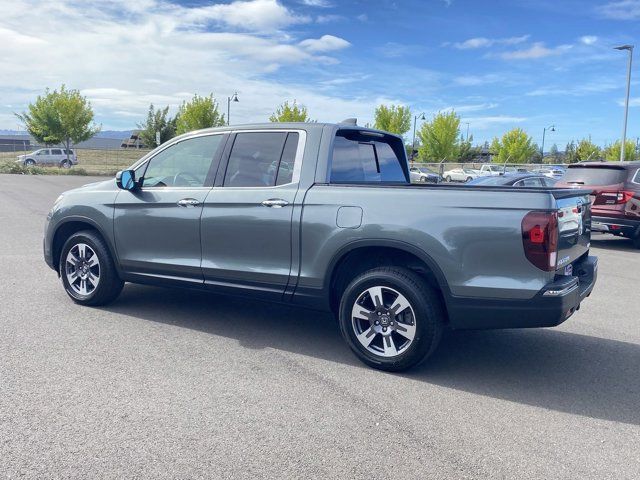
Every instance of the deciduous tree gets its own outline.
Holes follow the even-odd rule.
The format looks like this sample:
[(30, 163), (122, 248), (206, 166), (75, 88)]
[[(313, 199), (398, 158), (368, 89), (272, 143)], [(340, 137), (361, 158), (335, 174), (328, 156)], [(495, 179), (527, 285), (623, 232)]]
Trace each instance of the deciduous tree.
[(67, 90), (63, 84), (59, 90), (50, 91), (48, 88), (42, 96), (38, 96), (35, 102), (29, 105), (27, 111), (16, 115), (24, 124), (28, 132), (39, 142), (50, 145), (63, 143), (66, 148), (68, 162), (71, 145), (87, 140), (99, 132), (100, 127), (93, 123), (94, 115), (90, 102), (76, 90)]
[[(154, 148), (174, 137), (176, 130), (176, 119), (168, 116), (169, 106), (162, 109), (156, 109), (152, 103), (149, 108), (147, 118), (145, 122), (138, 124), (140, 131), (139, 136), (147, 148)], [(160, 132), (160, 143), (156, 143), (156, 132)]]
[[(597, 160), (601, 157), (602, 153), (600, 148), (596, 145), (589, 139), (581, 139), (576, 148), (576, 155), (577, 161), (593, 161)], [(619, 156), (619, 149), (618, 154)]]
[[(621, 146), (621, 142), (619, 140), (604, 149), (604, 156), (607, 161), (620, 161)], [(631, 140), (626, 140), (625, 145), (625, 160), (629, 161), (638, 159), (638, 155), (636, 149), (636, 144)]]
[(384, 105), (379, 105), (375, 111), (375, 117), (374, 128), (399, 135), (404, 135), (411, 127), (411, 113), (409, 107), (398, 105), (392, 105), (388, 106)]
[(291, 104), (287, 101), (278, 107), (274, 113), (270, 116), (269, 120), (272, 122), (309, 122), (313, 121), (309, 117), (306, 106), (302, 105), (298, 105), (295, 99)]
[(526, 163), (535, 155), (538, 148), (529, 135), (523, 130), (519, 128), (514, 128), (503, 135), (500, 139), (494, 138), (491, 146), (491, 150), (494, 154), (493, 161), (499, 163)]
[(218, 104), (213, 97), (213, 94), (207, 97), (201, 97), (197, 94), (188, 102), (184, 101), (180, 107), (176, 119), (176, 134), (179, 135), (191, 131), (206, 128), (222, 126), (226, 124), (224, 114), (220, 113)]
[(437, 113), (430, 121), (424, 122), (418, 134), (420, 141), (419, 157), (424, 160), (445, 160), (453, 161), (457, 159), (460, 153), (460, 117), (453, 111)]

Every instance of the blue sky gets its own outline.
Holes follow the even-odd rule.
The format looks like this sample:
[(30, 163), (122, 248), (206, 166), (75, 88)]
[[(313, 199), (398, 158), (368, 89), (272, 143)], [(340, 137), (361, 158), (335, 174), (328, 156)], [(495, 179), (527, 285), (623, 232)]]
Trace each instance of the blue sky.
[[(195, 93), (205, 95), (212, 92), (226, 112), (226, 97), (237, 90), (241, 102), (232, 105), (232, 123), (264, 121), (281, 101), (296, 99), (307, 106), (313, 119), (334, 122), (355, 115), (361, 124), (371, 121), (376, 104), (396, 103), (410, 106), (415, 113), (433, 114), (453, 107), (462, 117), (464, 131), (467, 123), (476, 142), (483, 142), (513, 127), (522, 127), (540, 143), (543, 127), (555, 124), (557, 131), (547, 136), (547, 147), (556, 142), (561, 150), (568, 141), (590, 135), (595, 142), (603, 145), (620, 137), (626, 69), (626, 53), (611, 48), (622, 43), (636, 43), (640, 34), (640, 0), (586, 1), (563, 0), (477, 1), (448, 0), (403, 1), (273, 0), (171, 2), (161, 0), (65, 1), (26, 0), (5, 5), (0, 20), (0, 44), (4, 45), (0, 73), (0, 128), (17, 129), (17, 122), (11, 113), (20, 110), (45, 88), (66, 84), (88, 96), (104, 129), (130, 129), (143, 119), (149, 103), (175, 108)], [(628, 136), (640, 136), (640, 72), (634, 66)]]

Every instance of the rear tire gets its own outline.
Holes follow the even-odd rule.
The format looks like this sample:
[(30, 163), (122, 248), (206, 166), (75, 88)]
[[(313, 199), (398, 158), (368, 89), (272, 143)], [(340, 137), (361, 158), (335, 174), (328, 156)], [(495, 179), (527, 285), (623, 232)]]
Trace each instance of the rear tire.
[(450, 176), (446, 176), (445, 179), (446, 182), (451, 182), (451, 178)]
[(342, 295), (339, 310), (339, 323), (342, 336), (359, 359), (373, 368), (389, 371), (402, 371), (421, 363), (431, 355), (440, 341), (444, 320), (444, 313), (437, 293), (418, 275), (412, 271), (401, 267), (383, 267), (367, 271), (359, 275), (347, 286)]
[(465, 183), (467, 183), (471, 181), (472, 179), (472, 177), (467, 177)]
[(85, 230), (71, 235), (64, 244), (60, 257), (59, 270), (63, 285), (66, 292), (73, 301), (81, 305), (94, 306), (106, 305), (116, 299), (125, 283), (120, 279), (107, 246), (103, 239), (95, 231)]
[(633, 245), (636, 249), (640, 249), (640, 233), (633, 238), (632, 239)]
[(71, 168), (71, 162), (67, 160), (63, 160), (60, 164), (60, 167), (64, 169), (68, 169)]

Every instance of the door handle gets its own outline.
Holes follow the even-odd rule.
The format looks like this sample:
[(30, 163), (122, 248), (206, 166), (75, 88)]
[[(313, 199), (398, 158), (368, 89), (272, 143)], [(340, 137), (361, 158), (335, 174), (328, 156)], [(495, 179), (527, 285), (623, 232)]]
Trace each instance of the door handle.
[(269, 199), (262, 202), (262, 205), (268, 207), (277, 208), (281, 208), (288, 205), (289, 203), (288, 201), (281, 199)]
[(200, 204), (201, 203), (197, 200), (192, 198), (186, 198), (179, 200), (177, 203), (178, 206), (183, 207), (194, 207)]

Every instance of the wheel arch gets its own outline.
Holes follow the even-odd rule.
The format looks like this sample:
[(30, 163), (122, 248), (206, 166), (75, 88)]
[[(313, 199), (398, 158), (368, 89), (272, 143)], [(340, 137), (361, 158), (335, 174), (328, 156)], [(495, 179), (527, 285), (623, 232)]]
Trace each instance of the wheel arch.
[(91, 219), (86, 217), (76, 216), (66, 218), (59, 223), (56, 227), (52, 237), (51, 247), (53, 263), (55, 269), (60, 275), (59, 268), (60, 257), (65, 241), (72, 235), (80, 231), (87, 230), (96, 232), (104, 241), (114, 262), (117, 270), (119, 270), (116, 253), (109, 236), (105, 234), (101, 226)]
[(431, 286), (439, 293), (445, 309), (451, 294), (448, 283), (442, 271), (433, 258), (421, 249), (410, 244), (401, 241), (382, 239), (373, 239), (352, 242), (345, 246), (336, 253), (330, 263), (325, 276), (325, 290), (328, 294), (331, 308), (335, 311), (339, 300), (339, 294), (350, 280), (359, 274), (369, 269), (384, 265), (392, 265), (405, 267), (418, 273)]

